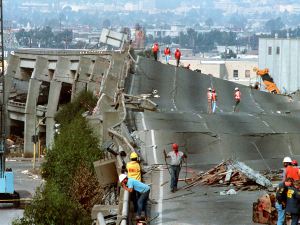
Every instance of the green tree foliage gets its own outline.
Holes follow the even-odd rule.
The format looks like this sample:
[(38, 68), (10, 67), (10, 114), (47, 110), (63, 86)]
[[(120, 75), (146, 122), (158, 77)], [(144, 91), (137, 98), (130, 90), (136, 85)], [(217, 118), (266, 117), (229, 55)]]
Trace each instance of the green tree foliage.
[[(46, 182), (43, 187), (38, 189), (31, 205), (25, 208), (24, 217), (15, 221), (13, 225), (41, 225), (76, 224), (80, 225), (91, 224), (90, 213), (92, 205), (99, 202), (102, 197), (101, 186), (94, 175), (93, 162), (101, 158), (102, 153), (99, 147), (98, 138), (95, 137), (85, 118), (80, 114), (95, 105), (96, 102), (91, 93), (82, 92), (70, 103), (63, 107), (56, 117), (61, 125), (60, 134), (56, 135), (54, 143), (51, 149), (47, 151), (46, 159), (42, 166), (42, 175)], [(83, 194), (84, 192), (84, 200), (82, 198)], [(81, 178), (86, 175), (85, 179)]]

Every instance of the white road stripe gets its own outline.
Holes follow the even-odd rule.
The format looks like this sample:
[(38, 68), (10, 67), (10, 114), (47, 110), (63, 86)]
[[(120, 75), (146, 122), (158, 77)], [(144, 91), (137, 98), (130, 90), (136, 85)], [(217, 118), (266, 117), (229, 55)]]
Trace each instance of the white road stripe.
[(140, 112), (141, 119), (142, 127), (143, 125), (143, 130), (147, 130), (147, 129), (144, 116), (143, 112)]

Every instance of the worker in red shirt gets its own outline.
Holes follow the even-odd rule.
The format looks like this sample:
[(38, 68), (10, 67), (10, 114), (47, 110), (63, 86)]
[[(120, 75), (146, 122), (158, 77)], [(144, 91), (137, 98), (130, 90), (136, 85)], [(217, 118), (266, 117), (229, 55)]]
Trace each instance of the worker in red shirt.
[(240, 92), (238, 87), (235, 88), (234, 97), (235, 103), (234, 110), (232, 111), (236, 112), (237, 110), (237, 106), (239, 105), (241, 98), (241, 92)]
[(293, 165), (293, 161), (289, 163), (288, 164), (288, 165), (285, 170), (285, 178), (293, 178), (294, 181), (299, 180), (300, 180), (300, 171), (298, 167)]
[(211, 114), (212, 110), (212, 90), (209, 86), (207, 93), (207, 102), (208, 100), (207, 113), (210, 114)]
[(167, 46), (164, 51), (165, 59), (166, 60), (166, 64), (169, 64), (169, 62), (171, 55), (171, 51), (169, 47), (170, 46)]
[(178, 47), (175, 52), (176, 66), (178, 67), (180, 62), (181, 54), (180, 50), (179, 49)]
[(211, 97), (212, 107), (212, 113), (215, 113), (216, 107), (217, 97), (216, 90), (214, 89), (212, 89)]
[(154, 57), (155, 61), (157, 61), (158, 57), (159, 46), (157, 42), (155, 42), (152, 48), (152, 50)]

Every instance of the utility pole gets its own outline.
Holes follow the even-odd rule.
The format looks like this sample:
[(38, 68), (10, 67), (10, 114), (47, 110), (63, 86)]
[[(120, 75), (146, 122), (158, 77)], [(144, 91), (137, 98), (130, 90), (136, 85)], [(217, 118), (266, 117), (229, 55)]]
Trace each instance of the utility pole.
[(0, 177), (4, 179), (5, 165), (5, 149), (6, 151), (5, 143), (6, 139), (5, 120), (5, 90), (4, 69), (4, 50), (3, 29), (3, 0), (0, 0), (0, 26), (1, 26), (0, 30), (1, 34), (0, 33), (1, 42), (0, 40), (1, 49), (1, 53), (0, 64), (1, 62), (0, 68), (1, 72), (0, 76), (0, 80), (2, 96), (0, 104), (0, 130), (1, 134), (0, 141), (0, 156), (1, 160), (0, 171)]

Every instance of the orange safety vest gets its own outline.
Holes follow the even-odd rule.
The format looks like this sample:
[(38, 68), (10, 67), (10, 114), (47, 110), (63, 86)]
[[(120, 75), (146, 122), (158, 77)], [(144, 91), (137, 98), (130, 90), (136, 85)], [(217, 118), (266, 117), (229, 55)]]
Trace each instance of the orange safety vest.
[(213, 91), (211, 95), (212, 101), (216, 101), (217, 99), (217, 94), (214, 92)]
[(155, 44), (153, 47), (153, 52), (158, 52), (159, 48), (158, 44)]
[(171, 53), (169, 48), (166, 48), (164, 51), (165, 56), (166, 55), (170, 55), (170, 53)]
[(129, 161), (131, 162), (128, 162), (126, 166), (128, 173), (128, 178), (132, 178), (136, 180), (141, 181), (141, 171), (140, 164), (138, 162), (134, 161)]
[(234, 95), (235, 99), (236, 100), (240, 100), (241, 99), (241, 95), (240, 91), (236, 91)]
[(286, 178), (292, 178), (295, 180), (293, 181), (298, 180), (300, 179), (299, 174), (299, 168), (294, 167), (292, 166), (288, 166), (286, 169)]
[(181, 55), (181, 53), (178, 49), (176, 52), (175, 50), (175, 57), (176, 59), (180, 59)]

